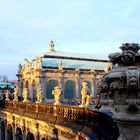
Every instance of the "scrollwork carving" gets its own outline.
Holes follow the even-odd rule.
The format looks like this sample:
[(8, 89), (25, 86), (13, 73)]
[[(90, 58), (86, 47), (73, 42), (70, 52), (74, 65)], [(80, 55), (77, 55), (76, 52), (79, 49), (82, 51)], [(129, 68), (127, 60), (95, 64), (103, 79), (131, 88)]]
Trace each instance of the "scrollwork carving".
[(111, 92), (113, 90), (119, 90), (123, 88), (123, 82), (120, 80), (116, 80), (111, 83), (110, 84), (110, 88)]

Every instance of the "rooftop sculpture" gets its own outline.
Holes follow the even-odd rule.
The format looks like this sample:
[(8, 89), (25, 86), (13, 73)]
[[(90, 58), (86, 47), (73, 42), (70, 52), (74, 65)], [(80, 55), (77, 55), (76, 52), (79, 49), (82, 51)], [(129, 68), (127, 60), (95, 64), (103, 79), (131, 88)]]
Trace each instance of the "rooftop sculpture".
[(55, 46), (53, 41), (50, 41), (48, 45), (49, 50), (50, 52), (54, 52), (55, 50), (54, 46)]

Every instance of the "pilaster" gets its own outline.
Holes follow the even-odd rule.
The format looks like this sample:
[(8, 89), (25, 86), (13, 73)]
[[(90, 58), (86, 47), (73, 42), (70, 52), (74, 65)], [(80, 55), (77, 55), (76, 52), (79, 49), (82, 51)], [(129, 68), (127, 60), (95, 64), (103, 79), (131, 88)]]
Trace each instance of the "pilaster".
[(80, 97), (80, 71), (78, 69), (75, 75), (75, 82), (76, 88), (75, 86), (76, 92), (75, 97), (78, 98)]

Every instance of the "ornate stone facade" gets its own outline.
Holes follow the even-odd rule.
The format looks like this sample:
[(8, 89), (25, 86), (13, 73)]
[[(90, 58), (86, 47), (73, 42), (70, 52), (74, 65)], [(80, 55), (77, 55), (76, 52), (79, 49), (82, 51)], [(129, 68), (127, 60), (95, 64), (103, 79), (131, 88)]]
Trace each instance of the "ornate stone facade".
[(62, 102), (65, 103), (73, 103), (74, 100), (77, 100), (81, 98), (81, 94), (80, 94), (82, 86), (82, 82), (87, 82), (91, 95), (91, 97), (95, 97), (96, 93), (96, 89), (98, 82), (100, 78), (104, 73), (104, 69), (109, 66), (108, 65), (108, 61), (104, 60), (96, 59), (93, 57), (76, 54), (59, 52), (55, 51), (53, 42), (49, 43), (50, 52), (47, 53), (41, 56), (40, 56), (35, 57), (31, 62), (27, 59), (24, 60), (24, 62), (23, 66), (19, 65), (19, 70), (17, 75), (18, 77), (19, 96), (22, 96), (23, 88), (27, 88), (28, 95), (28, 99), (31, 101), (36, 102), (38, 93), (37, 93), (41, 88), (42, 94), (42, 102), (53, 103), (53, 99), (54, 97), (52, 94), (52, 90), (53, 90), (55, 86), (57, 86), (61, 87), (62, 91)]

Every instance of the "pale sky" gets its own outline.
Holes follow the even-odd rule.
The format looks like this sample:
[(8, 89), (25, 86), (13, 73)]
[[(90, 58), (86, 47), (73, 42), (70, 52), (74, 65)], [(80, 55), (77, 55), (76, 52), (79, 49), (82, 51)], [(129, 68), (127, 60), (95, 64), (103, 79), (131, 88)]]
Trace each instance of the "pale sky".
[(48, 50), (48, 42), (52, 39), (55, 43), (55, 49), (58, 51), (94, 54), (102, 56), (107, 57), (109, 53), (119, 51), (119, 46), (123, 43), (129, 42), (136, 43), (140, 43), (140, 0), (0, 0), (0, 61), (0, 75), (7, 75), (9, 80), (16, 79), (16, 75), (18, 68), (18, 64), (23, 62), (24, 58), (28, 58), (30, 60), (36, 56), (42, 54), (46, 53)]

